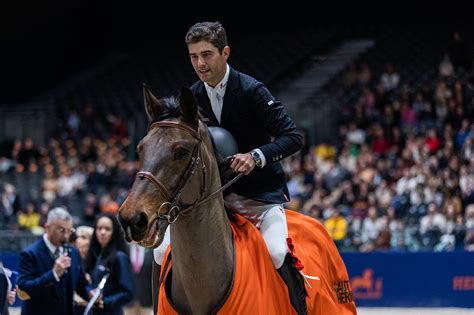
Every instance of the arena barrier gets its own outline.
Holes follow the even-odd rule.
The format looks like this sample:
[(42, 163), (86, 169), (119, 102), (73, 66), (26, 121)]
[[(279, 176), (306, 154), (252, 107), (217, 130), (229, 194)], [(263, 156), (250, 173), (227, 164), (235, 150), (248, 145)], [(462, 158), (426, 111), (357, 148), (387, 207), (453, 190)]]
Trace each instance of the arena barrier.
[(341, 253), (350, 277), (351, 287), (357, 306), (390, 307), (474, 307), (474, 252), (447, 252), (439, 253), (433, 252), (411, 253), (378, 253)]
[[(373, 307), (459, 307), (474, 308), (474, 252), (451, 252), (441, 253), (427, 252), (425, 253), (342, 253), (350, 278), (352, 292), (358, 306)], [(0, 253), (0, 258), (5, 266), (13, 270), (17, 270), (18, 264), (18, 255), (14, 253)], [(19, 298), (14, 305), (20, 305)]]

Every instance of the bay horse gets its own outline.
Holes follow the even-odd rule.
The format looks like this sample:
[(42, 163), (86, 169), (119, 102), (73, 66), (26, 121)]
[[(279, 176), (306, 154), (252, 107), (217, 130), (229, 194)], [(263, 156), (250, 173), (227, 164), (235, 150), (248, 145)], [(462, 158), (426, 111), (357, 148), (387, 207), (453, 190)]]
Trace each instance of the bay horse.
[[(128, 241), (133, 241), (146, 248), (155, 248), (161, 244), (166, 228), (170, 225), (171, 244), (164, 259), (161, 274), (158, 314), (296, 314), (290, 302), (286, 285), (274, 268), (264, 241), (259, 232), (249, 221), (238, 215), (228, 215), (225, 210), (219, 170), (212, 141), (207, 128), (198, 115), (198, 107), (191, 90), (183, 87), (179, 98), (166, 98), (158, 99), (144, 85), (144, 100), (149, 126), (148, 131), (137, 147), (141, 168), (126, 199), (120, 207), (118, 216)], [(295, 261), (302, 263), (306, 274), (316, 276), (307, 281), (307, 298), (308, 314), (356, 314), (355, 304), (353, 300), (346, 268), (332, 240), (321, 224), (313, 219), (288, 210), (287, 217), (290, 236), (296, 249)]]

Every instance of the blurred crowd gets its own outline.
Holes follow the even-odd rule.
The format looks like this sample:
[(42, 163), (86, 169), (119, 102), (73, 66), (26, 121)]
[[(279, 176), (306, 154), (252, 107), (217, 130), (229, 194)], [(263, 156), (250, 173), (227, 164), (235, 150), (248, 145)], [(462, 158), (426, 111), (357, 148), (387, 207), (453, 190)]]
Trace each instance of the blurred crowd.
[[(414, 84), (399, 75), (396, 64), (387, 62), (384, 72), (374, 73), (368, 63), (355, 64), (349, 67), (341, 78), (341, 88), (354, 91), (358, 98), (352, 103), (340, 104), (340, 132), (334, 143), (306, 144), (301, 152), (283, 161), (292, 200), (286, 207), (300, 211), (321, 221), (341, 250), (364, 251), (474, 250), (474, 77), (470, 57), (464, 48), (452, 45), (440, 59), (438, 73), (435, 79)], [(64, 206), (73, 214), (75, 225), (93, 225), (95, 217), (100, 213), (116, 213), (132, 184), (139, 167), (135, 153), (136, 139), (130, 138), (126, 120), (111, 114), (107, 117), (108, 126), (101, 126), (92, 106), (86, 105), (82, 112), (71, 111), (67, 115), (60, 133), (43, 147), (37, 146), (31, 138), (2, 143), (0, 150), (0, 229), (22, 229), (40, 236), (48, 212), (52, 207)], [(97, 137), (97, 128), (106, 131), (107, 137)]]
[[(431, 251), (474, 250), (474, 76), (470, 56), (463, 42), (460, 46), (452, 45), (440, 61), (437, 75), (434, 80), (410, 84), (408, 78), (401, 77), (393, 63), (387, 62), (384, 71), (378, 75), (373, 74), (368, 63), (352, 64), (342, 77), (341, 86), (357, 95), (353, 103), (340, 105), (341, 121), (337, 144), (324, 143), (311, 147), (306, 147), (300, 155), (284, 161), (292, 199), (289, 208), (298, 209), (322, 222), (340, 249), (351, 251)], [(454, 43), (460, 40), (459, 33), (454, 32)]]

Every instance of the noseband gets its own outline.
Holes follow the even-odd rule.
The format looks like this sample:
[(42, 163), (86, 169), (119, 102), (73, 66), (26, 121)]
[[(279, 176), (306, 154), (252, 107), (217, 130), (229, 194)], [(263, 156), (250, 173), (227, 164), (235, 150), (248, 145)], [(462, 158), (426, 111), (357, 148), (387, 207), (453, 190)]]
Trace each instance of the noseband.
[[(225, 185), (221, 187), (206, 197), (207, 185), (206, 179), (207, 177), (207, 169), (203, 161), (201, 149), (202, 139), (198, 131), (181, 122), (175, 121), (160, 121), (151, 124), (149, 130), (160, 127), (178, 128), (186, 131), (198, 141), (193, 150), (192, 157), (174, 192), (170, 193), (166, 186), (149, 171), (139, 171), (136, 175), (138, 179), (146, 179), (152, 183), (161, 194), (165, 200), (160, 206), (158, 210), (158, 218), (166, 220), (171, 224), (175, 222), (180, 215), (186, 216), (191, 210), (199, 206), (210, 199), (218, 193), (222, 191), (232, 184), (244, 174), (240, 173)], [(183, 191), (191, 180), (200, 164), (202, 165), (203, 181), (200, 197), (192, 204), (182, 209), (178, 204)], [(165, 212), (167, 207), (169, 210)]]

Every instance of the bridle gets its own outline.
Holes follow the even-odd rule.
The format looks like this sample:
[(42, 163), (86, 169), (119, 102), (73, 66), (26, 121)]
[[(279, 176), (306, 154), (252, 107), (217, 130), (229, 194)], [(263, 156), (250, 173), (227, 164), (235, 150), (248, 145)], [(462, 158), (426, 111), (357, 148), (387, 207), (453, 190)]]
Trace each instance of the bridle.
[[(192, 156), (188, 165), (177, 185), (175, 190), (171, 193), (162, 182), (158, 179), (149, 171), (139, 171), (136, 176), (139, 179), (146, 179), (153, 184), (155, 188), (159, 191), (165, 200), (158, 209), (158, 218), (166, 220), (171, 224), (175, 222), (180, 215), (186, 216), (189, 212), (212, 198), (232, 184), (241, 177), (243, 173), (239, 174), (223, 186), (207, 196), (206, 197), (207, 187), (207, 178), (208, 172), (202, 158), (201, 145), (203, 140), (199, 132), (201, 124), (199, 121), (199, 126), (197, 131), (186, 124), (176, 121), (159, 121), (151, 124), (147, 132), (159, 127), (166, 128), (178, 128), (187, 132), (198, 141), (193, 150)], [(183, 191), (191, 180), (199, 166), (201, 165), (203, 180), (200, 196), (195, 202), (190, 205), (183, 208), (178, 204)], [(170, 209), (166, 212), (164, 212), (166, 208)]]

